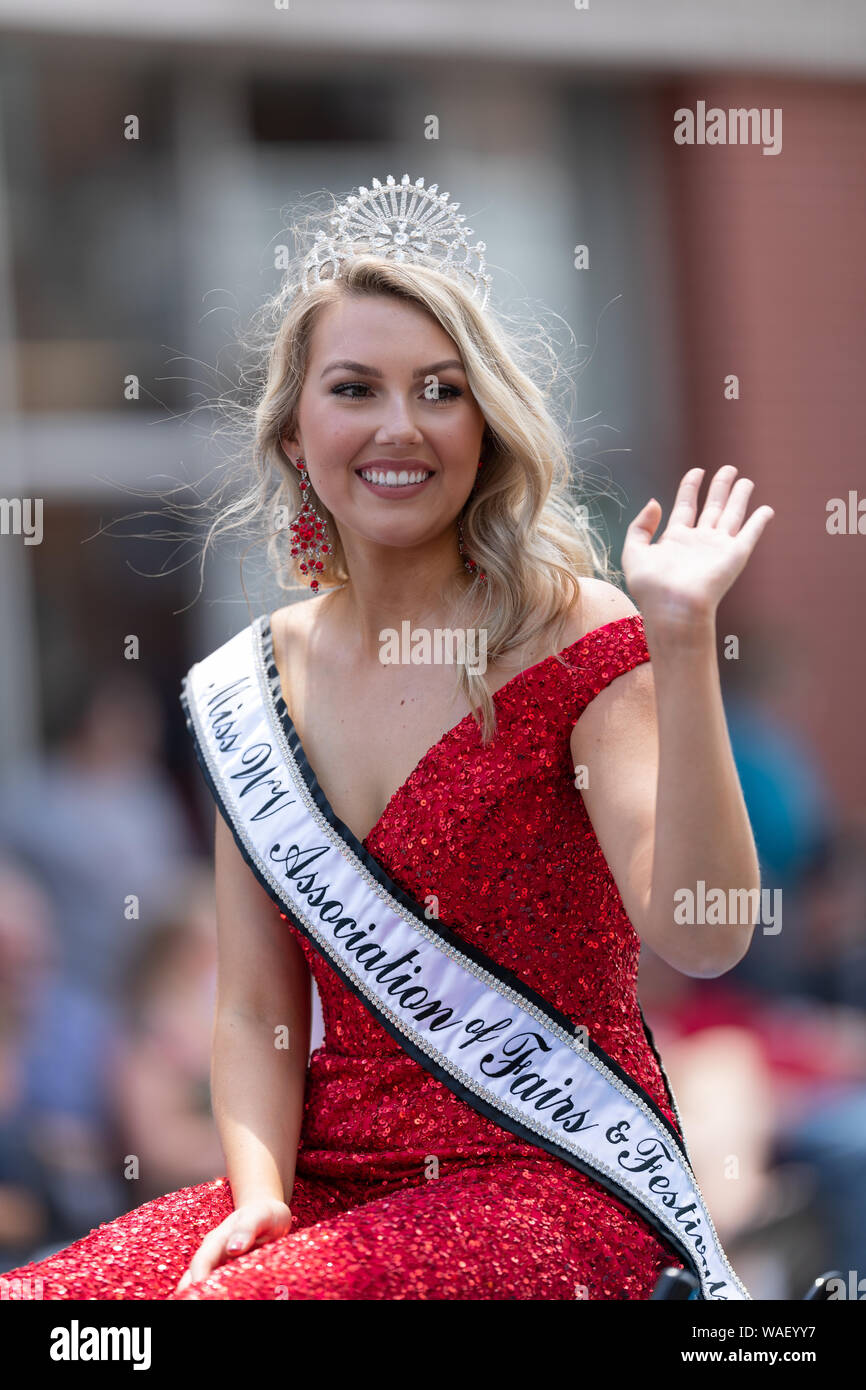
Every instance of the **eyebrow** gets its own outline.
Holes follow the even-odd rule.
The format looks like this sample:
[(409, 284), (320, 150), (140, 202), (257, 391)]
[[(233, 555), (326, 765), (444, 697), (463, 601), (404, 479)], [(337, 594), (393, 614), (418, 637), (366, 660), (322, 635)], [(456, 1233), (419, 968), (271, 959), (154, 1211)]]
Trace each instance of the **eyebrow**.
[[(379, 379), (383, 378), (383, 373), (374, 367), (351, 360), (341, 360), (330, 363), (323, 371), (320, 379), (335, 370), (344, 370)], [(463, 363), (457, 359), (448, 359), (417, 369), (413, 374), (413, 380), (429, 375), (435, 374), (447, 368), (455, 368), (464, 371)]]

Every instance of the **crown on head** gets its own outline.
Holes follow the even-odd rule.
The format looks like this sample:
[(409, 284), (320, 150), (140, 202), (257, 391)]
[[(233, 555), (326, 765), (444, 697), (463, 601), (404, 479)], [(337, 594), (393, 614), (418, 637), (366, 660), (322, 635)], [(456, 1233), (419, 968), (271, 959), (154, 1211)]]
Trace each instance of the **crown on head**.
[(470, 245), (471, 228), (463, 226), (466, 217), (457, 213), (460, 203), (449, 203), (449, 193), (438, 194), (438, 183), (425, 190), (423, 177), (412, 182), (406, 173), (399, 184), (388, 174), (385, 185), (374, 177), (371, 190), (363, 186), (341, 204), (330, 221), (335, 230), (331, 236), (320, 230), (304, 263), (302, 287), (307, 294), (315, 283), (338, 276), (341, 263), (367, 251), (401, 262), (425, 263), (464, 281), (482, 308), (487, 304), (491, 282), (483, 257), (485, 242)]

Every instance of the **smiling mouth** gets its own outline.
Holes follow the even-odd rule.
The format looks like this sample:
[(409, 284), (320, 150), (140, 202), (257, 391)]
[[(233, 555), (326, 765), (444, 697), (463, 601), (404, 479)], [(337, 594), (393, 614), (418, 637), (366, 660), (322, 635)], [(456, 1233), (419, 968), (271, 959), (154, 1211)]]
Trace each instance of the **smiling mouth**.
[(357, 475), (366, 481), (377, 486), (387, 486), (395, 489), (416, 485), (433, 476), (433, 470), (386, 470), (377, 468), (357, 469)]

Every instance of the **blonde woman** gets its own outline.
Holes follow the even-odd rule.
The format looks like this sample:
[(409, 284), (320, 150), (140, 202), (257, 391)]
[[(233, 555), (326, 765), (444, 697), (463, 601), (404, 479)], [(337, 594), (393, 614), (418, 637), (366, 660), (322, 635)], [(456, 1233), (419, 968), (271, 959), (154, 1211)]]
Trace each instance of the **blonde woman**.
[[(727, 735), (716, 660), (715, 613), (773, 513), (763, 506), (746, 519), (752, 482), (720, 469), (699, 506), (700, 468), (682, 478), (667, 527), (653, 544), (662, 509), (652, 498), (629, 525), (622, 567), (635, 603), (612, 582), (602, 548), (570, 490), (568, 449), (543, 392), (518, 362), (519, 350), (490, 310), (483, 256), (444, 195), (404, 176), (343, 202), (281, 291), (256, 424), (256, 476), (224, 524), (264, 516), (276, 576), (310, 585), (310, 597), (262, 616), (189, 671), (181, 694), (197, 755), (215, 800), (219, 967), (211, 1089), (227, 1174), (144, 1205), (15, 1276), (41, 1276), (44, 1298), (264, 1299), (648, 1299), (665, 1267), (686, 1270), (697, 1298), (750, 1298), (722, 1251), (690, 1166), (677, 1109), (635, 993), (640, 940), (685, 974), (718, 976), (747, 952), (755, 919), (699, 928), (677, 919), (678, 894), (699, 882), (752, 896), (760, 884), (756, 853)], [(322, 998), (326, 1039), (309, 1057), (311, 973)]]

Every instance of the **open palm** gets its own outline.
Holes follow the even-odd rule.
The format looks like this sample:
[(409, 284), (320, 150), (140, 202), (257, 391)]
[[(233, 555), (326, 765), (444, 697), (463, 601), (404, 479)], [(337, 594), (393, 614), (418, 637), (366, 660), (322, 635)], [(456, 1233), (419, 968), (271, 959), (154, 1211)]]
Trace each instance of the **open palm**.
[(622, 554), (622, 568), (629, 591), (645, 618), (657, 621), (705, 618), (714, 614), (719, 602), (743, 569), (774, 510), (762, 505), (744, 523), (753, 481), (744, 477), (733, 483), (738, 469), (728, 464), (716, 472), (696, 523), (697, 499), (705, 469), (692, 469), (682, 477), (668, 524), (656, 542), (651, 541), (661, 519), (662, 507), (653, 497), (628, 526)]

